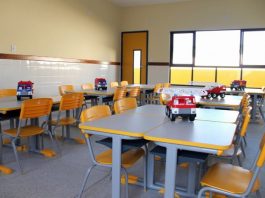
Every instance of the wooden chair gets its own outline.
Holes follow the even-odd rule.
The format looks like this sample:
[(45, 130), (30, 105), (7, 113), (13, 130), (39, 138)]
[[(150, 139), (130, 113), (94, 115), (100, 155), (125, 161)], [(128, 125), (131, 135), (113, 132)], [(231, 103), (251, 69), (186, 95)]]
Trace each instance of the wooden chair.
[(66, 91), (73, 91), (74, 89), (73, 85), (62, 85), (60, 86), (59, 87), (59, 93), (61, 96), (65, 95)]
[[(97, 102), (98, 98), (99, 97), (95, 96), (84, 95), (85, 101), (85, 105), (87, 109), (87, 105), (90, 104), (91, 104), (91, 106), (97, 105)], [(91, 83), (85, 83), (87, 84), (82, 84), (81, 87), (82, 90), (93, 90), (94, 88), (93, 84)]]
[(151, 96), (149, 96), (147, 100), (148, 100), (148, 103), (154, 104), (158, 104), (160, 100), (160, 94), (156, 93), (160, 90), (159, 89), (163, 88), (163, 83), (157, 83), (155, 86), (153, 93), (152, 92)]
[[(52, 131), (55, 136), (56, 134), (56, 128), (61, 127), (62, 127), (62, 138), (64, 138), (65, 133), (65, 128), (78, 123), (79, 121), (78, 119), (80, 114), (79, 112), (82, 107), (84, 98), (83, 93), (75, 93), (71, 94), (66, 94), (62, 96), (60, 103), (58, 115), (56, 120), (52, 120), (49, 124), (52, 126), (54, 126)], [(70, 112), (72, 110), (77, 111), (76, 115), (74, 116), (70, 116), (69, 110)], [(66, 117), (62, 117), (62, 113), (65, 112), (66, 112)]]
[[(8, 129), (3, 131), (3, 134), (11, 138), (11, 142), (12, 146), (16, 159), (20, 172), (23, 173), (23, 172), (19, 159), (17, 152), (16, 145), (16, 141), (21, 138), (31, 138), (29, 137), (40, 135), (45, 133), (43, 132), (47, 132), (49, 134), (50, 138), (53, 143), (53, 138), (51, 133), (48, 129), (48, 125), (47, 125), (53, 102), (52, 99), (48, 98), (38, 98), (40, 99), (35, 99), (27, 100), (23, 101), (20, 114), (18, 126), (17, 128)], [(41, 118), (41, 117), (45, 118), (43, 123), (40, 127), (36, 125), (28, 124), (28, 119), (36, 119)]]
[(128, 85), (128, 81), (121, 81), (120, 85), (123, 87), (127, 86)]
[(168, 88), (172, 85), (169, 83), (163, 83), (162, 87), (163, 85), (163, 88)]
[(129, 91), (129, 97), (134, 98), (136, 98), (138, 104), (141, 104), (141, 100), (140, 95), (141, 97), (141, 91), (139, 86), (135, 86), (137, 87), (132, 87)]
[(85, 90), (94, 89), (94, 87), (92, 83), (85, 83), (87, 84), (82, 84), (81, 87), (82, 90)]
[(114, 92), (113, 101), (114, 102), (115, 102), (126, 97), (127, 91), (125, 87), (117, 87)]
[(120, 114), (128, 110), (137, 108), (137, 100), (134, 98), (124, 98), (119, 100), (114, 103), (114, 110), (115, 114)]
[(204, 187), (199, 191), (198, 198), (202, 198), (206, 191), (207, 192), (229, 196), (234, 197), (247, 197), (251, 193), (256, 193), (257, 197), (262, 198), (262, 197), (259, 191), (260, 186), (260, 182), (258, 178), (257, 178), (261, 168), (263, 167), (265, 159), (265, 134), (264, 134), (259, 146), (258, 154), (250, 170), (240, 167), (229, 164), (218, 163), (213, 165), (206, 173), (201, 180), (201, 185)]
[(165, 94), (161, 93), (160, 96), (160, 104), (162, 105), (166, 105), (168, 101), (172, 100), (171, 99), (170, 95), (169, 94)]
[[(87, 171), (79, 193), (78, 197), (81, 198), (82, 195), (89, 176), (92, 170), (95, 166), (112, 167), (112, 150), (110, 149), (104, 151), (96, 156), (94, 155), (93, 148), (91, 142), (91, 138), (90, 140), (91, 135), (86, 133), (83, 131), (84, 136), (85, 136), (88, 148), (88, 153), (89, 153), (92, 160), (92, 166), (89, 167)], [(125, 176), (125, 179), (126, 197), (128, 197), (128, 175), (126, 169), (132, 167), (140, 158), (144, 156), (144, 150), (141, 148), (134, 148), (136, 149), (131, 149), (121, 154), (121, 168)], [(103, 105), (99, 106), (95, 106), (90, 108), (83, 111), (81, 115), (81, 122), (88, 122), (106, 117), (111, 116), (111, 112), (109, 106)]]
[(111, 89), (112, 88), (118, 87), (118, 82), (111, 82), (110, 87), (111, 85)]
[(243, 154), (245, 157), (245, 152), (243, 144), (243, 139), (245, 136), (247, 132), (248, 125), (250, 120), (250, 115), (251, 107), (249, 107), (244, 118), (240, 132), (236, 136), (235, 142), (231, 145), (229, 149), (224, 151), (218, 158), (222, 158), (230, 160), (233, 165), (234, 162), (236, 158), (240, 167), (241, 165), (242, 167), (242, 163), (240, 159), (241, 154)]

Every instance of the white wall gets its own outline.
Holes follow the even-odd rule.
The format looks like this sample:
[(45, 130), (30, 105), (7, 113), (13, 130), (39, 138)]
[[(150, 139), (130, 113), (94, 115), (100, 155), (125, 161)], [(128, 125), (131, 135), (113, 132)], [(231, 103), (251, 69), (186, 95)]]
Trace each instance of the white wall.
[(58, 62), (40, 61), (14, 60), (0, 60), (1, 75), (0, 80), (0, 88), (16, 88), (18, 81), (23, 80), (31, 80), (34, 84), (34, 96), (52, 96), (59, 95), (58, 88), (59, 85), (68, 84), (74, 85), (76, 89), (81, 89), (81, 84), (91, 82), (89, 83), (94, 83), (94, 79), (97, 77), (102, 77), (106, 78), (108, 83), (112, 81), (116, 81), (120, 79), (120, 66), (114, 65), (101, 65), (93, 64), (71, 63)]

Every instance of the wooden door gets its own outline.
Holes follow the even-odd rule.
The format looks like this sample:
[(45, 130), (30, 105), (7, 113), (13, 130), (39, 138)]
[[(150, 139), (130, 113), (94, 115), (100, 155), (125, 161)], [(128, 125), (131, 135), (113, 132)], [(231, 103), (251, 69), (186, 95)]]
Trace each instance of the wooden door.
[(122, 60), (122, 66), (121, 79), (124, 80), (128, 81), (129, 84), (146, 84), (147, 82), (147, 77), (148, 45), (148, 31), (141, 31), (137, 32), (123, 32), (122, 35), (122, 56), (121, 54)]

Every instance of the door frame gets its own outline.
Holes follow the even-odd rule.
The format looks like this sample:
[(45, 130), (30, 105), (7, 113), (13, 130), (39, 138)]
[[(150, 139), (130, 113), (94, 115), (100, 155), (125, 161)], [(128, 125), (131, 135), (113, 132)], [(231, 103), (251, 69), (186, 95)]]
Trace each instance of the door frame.
[[(149, 41), (149, 31), (147, 30), (141, 30), (139, 31), (127, 31), (121, 32), (121, 76), (120, 76), (122, 81), (123, 65), (122, 66), (123, 62), (123, 36), (124, 34), (133, 33), (141, 33), (145, 32), (147, 37), (146, 40), (146, 84), (148, 84), (148, 63), (149, 49), (149, 45), (148, 47)], [(134, 82), (134, 73), (131, 75), (133, 75), (132, 78)]]

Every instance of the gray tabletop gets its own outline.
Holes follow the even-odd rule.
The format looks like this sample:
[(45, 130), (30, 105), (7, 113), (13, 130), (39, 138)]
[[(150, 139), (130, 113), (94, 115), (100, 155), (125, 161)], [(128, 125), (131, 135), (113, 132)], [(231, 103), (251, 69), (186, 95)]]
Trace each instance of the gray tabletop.
[(148, 140), (159, 142), (169, 143), (188, 146), (197, 147), (201, 147), (206, 149), (225, 150), (229, 148), (232, 142), (235, 132), (236, 128), (236, 124), (214, 122), (204, 121), (200, 121), (196, 120), (192, 122), (186, 121), (178, 120), (174, 122), (167, 122), (162, 125), (158, 127), (153, 129), (145, 134), (144, 138)]
[(114, 94), (114, 89), (100, 90), (90, 89), (86, 89), (84, 90), (80, 90), (68, 91), (65, 92), (69, 93), (84, 93), (85, 95), (98, 96), (113, 96)]
[(226, 95), (225, 98), (220, 98), (220, 97), (213, 99), (214, 98), (209, 99), (200, 97), (201, 96), (196, 96), (196, 103), (200, 105), (206, 106), (223, 107), (238, 108), (240, 107), (241, 99), (242, 101), (242, 96), (240, 96)]
[(143, 137), (144, 133), (154, 128), (159, 126), (164, 123), (169, 121), (166, 116), (146, 116), (146, 114), (138, 114), (127, 112), (129, 113), (118, 114), (120, 115), (115, 115), (105, 118), (98, 120), (80, 124), (79, 127), (80, 128), (84, 130), (89, 130), (115, 134), (127, 136), (138, 137)]
[[(216, 122), (235, 123), (236, 123), (239, 115), (239, 111), (228, 110), (210, 109), (200, 108), (196, 108), (196, 120), (209, 121)], [(129, 112), (137, 114), (143, 114), (147, 116), (165, 116), (166, 118), (165, 111), (165, 106), (161, 105), (145, 105), (132, 110), (127, 111)]]

